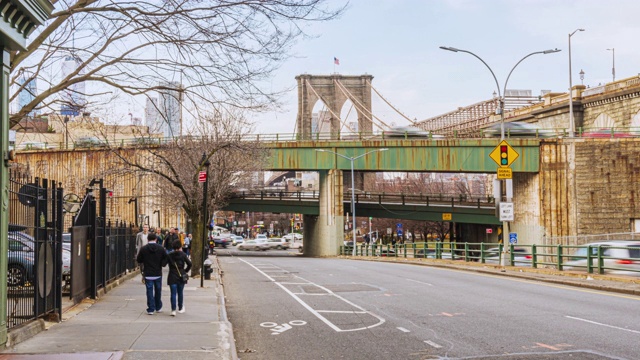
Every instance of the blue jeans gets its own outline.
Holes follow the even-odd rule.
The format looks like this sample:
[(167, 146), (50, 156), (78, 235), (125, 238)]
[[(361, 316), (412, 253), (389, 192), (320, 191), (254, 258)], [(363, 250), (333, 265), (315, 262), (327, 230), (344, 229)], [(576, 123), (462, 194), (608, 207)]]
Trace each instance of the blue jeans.
[(162, 277), (155, 280), (150, 280), (146, 279), (145, 281), (147, 301), (147, 312), (153, 312), (162, 309), (161, 292), (162, 284)]
[(172, 311), (176, 311), (176, 296), (177, 294), (178, 309), (182, 309), (183, 307), (183, 292), (185, 284), (183, 283), (177, 283), (179, 284), (174, 284), (170, 285), (171, 294), (170, 298), (171, 302), (171, 307)]

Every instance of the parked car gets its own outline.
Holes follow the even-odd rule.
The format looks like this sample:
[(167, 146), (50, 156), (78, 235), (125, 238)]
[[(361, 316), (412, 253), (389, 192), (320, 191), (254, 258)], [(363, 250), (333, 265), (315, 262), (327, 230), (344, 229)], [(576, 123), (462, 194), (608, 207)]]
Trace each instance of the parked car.
[(235, 246), (244, 242), (244, 238), (241, 236), (235, 235), (231, 235), (231, 237), (232, 245)]
[(640, 276), (640, 241), (621, 241), (597, 242), (586, 244), (575, 252), (570, 260), (564, 263), (564, 270), (581, 269), (587, 269), (587, 261), (586, 256), (590, 245), (592, 260), (592, 265), (595, 269), (598, 265), (598, 247), (602, 247), (603, 264), (605, 273), (629, 275)]
[[(19, 285), (13, 285), (14, 286), (23, 285), (25, 281), (31, 281), (32, 270), (35, 252), (36, 242), (32, 236), (20, 231), (11, 231), (8, 233), (9, 245), (9, 251), (12, 259), (17, 260), (14, 264), (15, 266), (8, 270), (13, 271), (13, 277), (9, 283), (13, 282)], [(63, 241), (62, 258), (62, 275), (70, 274), (71, 256), (70, 247), (66, 249)], [(27, 260), (25, 262), (19, 260)]]
[(25, 246), (20, 242), (13, 240), (9, 240), (8, 252), (7, 275), (7, 284), (9, 287), (22, 286), (33, 280), (34, 253), (31, 251), (25, 251)]
[(238, 245), (237, 248), (239, 250), (248, 250), (265, 251), (271, 248), (268, 242), (264, 240), (248, 240), (243, 243)]
[(269, 244), (271, 249), (275, 249), (282, 250), (282, 249), (286, 250), (290, 248), (290, 243), (286, 240), (283, 238), (271, 238), (267, 240)]
[[(514, 266), (532, 266), (532, 255), (530, 255), (530, 251), (524, 248), (514, 247), (513, 250)], [(486, 250), (484, 255), (485, 259), (485, 263), (492, 264), (500, 264), (500, 249), (496, 247), (494, 248), (490, 248)]]

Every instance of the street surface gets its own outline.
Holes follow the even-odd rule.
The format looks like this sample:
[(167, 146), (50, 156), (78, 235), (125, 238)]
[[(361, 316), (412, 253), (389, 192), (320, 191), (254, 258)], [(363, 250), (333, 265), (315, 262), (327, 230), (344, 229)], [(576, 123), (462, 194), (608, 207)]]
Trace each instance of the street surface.
[(456, 270), (399, 264), (335, 259), (306, 258), (295, 255), (295, 251), (239, 252), (230, 249), (218, 251), (223, 277), (229, 319), (233, 327), (239, 359), (428, 359), (445, 358), (466, 359), (640, 359), (640, 324), (637, 310), (640, 305), (640, 297), (602, 292)]

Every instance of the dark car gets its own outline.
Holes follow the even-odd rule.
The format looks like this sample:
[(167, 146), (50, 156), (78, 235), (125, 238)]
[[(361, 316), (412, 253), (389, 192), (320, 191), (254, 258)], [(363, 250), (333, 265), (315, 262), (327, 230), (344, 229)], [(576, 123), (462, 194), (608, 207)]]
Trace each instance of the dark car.
[(22, 286), (33, 280), (34, 252), (32, 247), (20, 240), (20, 236), (15, 233), (9, 233), (8, 250), (7, 277), (7, 285), (11, 287)]
[(229, 244), (233, 241), (232, 240), (230, 237), (214, 236), (213, 239), (215, 246), (226, 248), (228, 244)]

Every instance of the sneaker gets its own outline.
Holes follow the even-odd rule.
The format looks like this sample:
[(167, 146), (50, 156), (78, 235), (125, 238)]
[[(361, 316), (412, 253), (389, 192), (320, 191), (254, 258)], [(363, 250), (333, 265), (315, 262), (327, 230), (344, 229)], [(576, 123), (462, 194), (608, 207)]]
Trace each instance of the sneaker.
[(154, 315), (154, 312), (147, 312), (147, 315)]
[(186, 308), (183, 304), (183, 307), (177, 312), (181, 313), (184, 313), (186, 310)]
[(171, 312), (171, 316), (176, 316), (176, 311), (175, 310)]
[(164, 311), (161, 309), (154, 311), (157, 313), (161, 313)]

